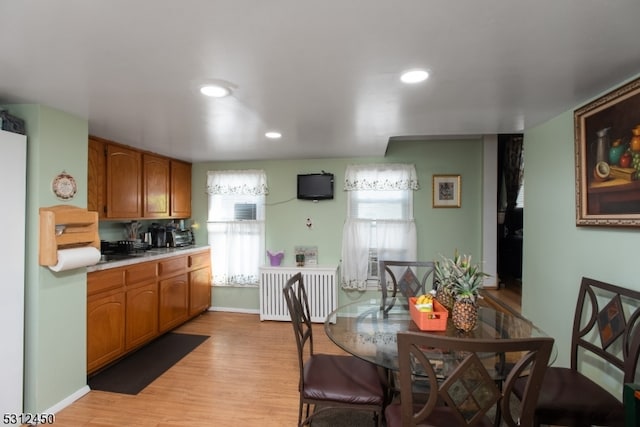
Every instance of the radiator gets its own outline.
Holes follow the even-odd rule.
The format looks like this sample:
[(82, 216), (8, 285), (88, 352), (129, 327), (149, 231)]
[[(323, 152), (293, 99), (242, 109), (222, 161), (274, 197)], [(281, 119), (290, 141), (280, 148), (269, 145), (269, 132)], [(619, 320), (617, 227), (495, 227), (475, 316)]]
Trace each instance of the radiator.
[(282, 290), (290, 278), (298, 272), (302, 273), (304, 286), (307, 293), (312, 322), (324, 323), (328, 315), (337, 307), (338, 267), (268, 267), (260, 267), (260, 320), (267, 320), (290, 321), (290, 316)]

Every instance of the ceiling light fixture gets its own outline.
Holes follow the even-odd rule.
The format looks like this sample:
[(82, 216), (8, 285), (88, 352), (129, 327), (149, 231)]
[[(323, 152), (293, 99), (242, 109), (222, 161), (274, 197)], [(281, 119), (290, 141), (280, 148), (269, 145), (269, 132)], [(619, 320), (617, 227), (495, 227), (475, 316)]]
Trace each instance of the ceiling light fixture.
[(429, 77), (429, 73), (425, 70), (418, 69), (412, 70), (406, 72), (401, 75), (401, 81), (405, 83), (411, 84), (418, 83), (424, 81)]
[(274, 131), (270, 131), (265, 133), (265, 136), (270, 139), (278, 139), (282, 137), (282, 135), (280, 132)]
[(228, 96), (231, 92), (229, 88), (223, 86), (217, 85), (208, 85), (200, 87), (200, 91), (201, 93), (207, 96), (218, 98)]

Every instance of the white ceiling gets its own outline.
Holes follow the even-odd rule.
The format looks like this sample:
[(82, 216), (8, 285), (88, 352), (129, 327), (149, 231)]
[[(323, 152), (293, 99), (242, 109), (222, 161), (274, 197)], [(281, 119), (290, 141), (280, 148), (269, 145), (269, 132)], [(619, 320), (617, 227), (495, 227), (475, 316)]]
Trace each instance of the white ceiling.
[[(0, 103), (39, 103), (88, 119), (91, 134), (189, 161), (382, 156), (391, 137), (472, 135), (520, 132), (572, 108), (640, 72), (640, 0), (139, 0), (3, 0), (0, 4)], [(211, 80), (227, 81), (233, 88), (232, 96), (222, 99), (204, 98), (198, 91), (201, 84)], [(399, 82), (400, 72), (417, 66), (429, 69), (432, 76), (422, 84), (408, 86)], [(279, 141), (266, 140), (263, 133), (274, 128), (284, 134)]]

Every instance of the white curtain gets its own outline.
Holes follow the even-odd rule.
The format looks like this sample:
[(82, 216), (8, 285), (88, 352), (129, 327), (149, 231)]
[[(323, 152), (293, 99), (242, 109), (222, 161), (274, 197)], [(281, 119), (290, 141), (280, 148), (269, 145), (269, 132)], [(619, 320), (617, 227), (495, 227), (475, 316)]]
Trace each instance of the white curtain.
[(368, 268), (370, 253), (371, 221), (347, 218), (343, 230), (341, 275), (342, 277), (342, 287), (349, 289), (365, 289), (369, 273)]
[[(268, 190), (265, 171), (260, 170), (230, 170), (226, 171), (208, 171), (207, 188), (209, 196), (208, 234), (211, 253), (214, 285), (257, 286), (259, 279), (259, 266), (263, 263), (265, 250), (265, 227), (264, 208), (265, 196)], [(256, 208), (249, 210), (247, 215), (247, 206)], [(239, 210), (239, 206), (246, 209)]]
[(345, 174), (345, 182), (344, 191), (365, 190), (374, 190), (378, 191), (391, 190), (418, 190), (419, 186), (415, 166), (411, 164), (404, 164), (383, 163), (379, 164), (370, 164), (348, 165)]
[[(412, 191), (417, 190), (419, 186), (414, 165), (398, 164), (371, 164), (367, 165), (349, 165), (345, 173), (345, 182), (344, 189), (349, 192), (347, 217), (343, 231), (342, 254), (342, 287), (346, 289), (366, 289), (368, 284), (378, 277), (371, 277), (370, 265), (378, 259), (415, 260), (417, 255), (417, 236), (412, 206)], [(378, 196), (371, 196), (374, 191)]]

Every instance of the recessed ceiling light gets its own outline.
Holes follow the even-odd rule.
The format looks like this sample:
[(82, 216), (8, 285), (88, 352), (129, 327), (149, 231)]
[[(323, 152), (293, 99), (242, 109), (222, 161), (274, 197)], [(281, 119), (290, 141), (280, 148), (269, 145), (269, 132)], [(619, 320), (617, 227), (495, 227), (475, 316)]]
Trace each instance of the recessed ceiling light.
[(429, 77), (429, 73), (425, 70), (411, 70), (406, 72), (401, 75), (401, 82), (412, 84), (421, 82), (425, 80)]
[(270, 131), (265, 133), (265, 136), (270, 139), (278, 139), (282, 137), (282, 135), (280, 132), (274, 131)]
[(231, 93), (229, 88), (217, 85), (205, 85), (207, 86), (202, 86), (200, 90), (202, 94), (207, 96), (219, 98), (227, 96)]

